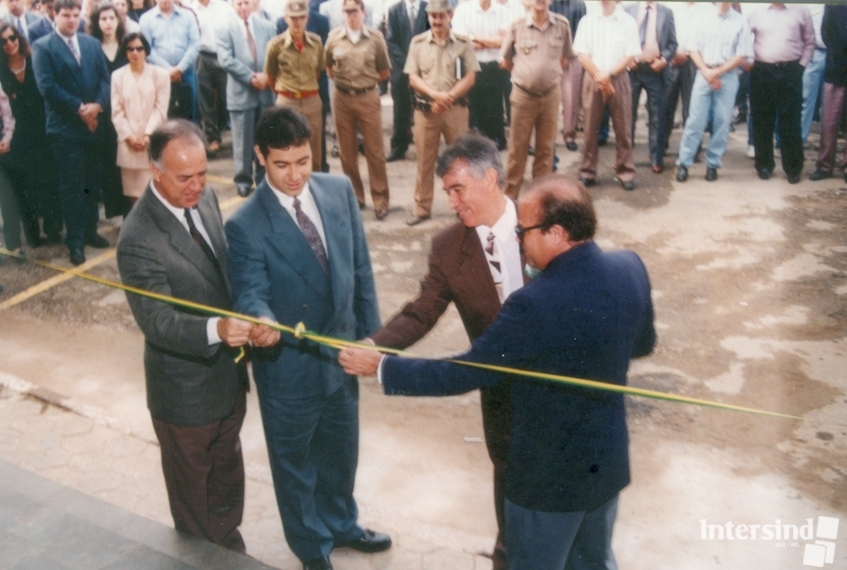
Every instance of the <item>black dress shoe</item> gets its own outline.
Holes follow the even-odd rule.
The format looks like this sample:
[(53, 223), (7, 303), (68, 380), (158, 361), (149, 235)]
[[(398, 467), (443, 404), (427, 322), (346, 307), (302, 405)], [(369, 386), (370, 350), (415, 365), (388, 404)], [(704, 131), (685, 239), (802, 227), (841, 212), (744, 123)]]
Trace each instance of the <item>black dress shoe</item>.
[(392, 149), (386, 157), (386, 162), (393, 162), (405, 159), (405, 151), (401, 151), (400, 149)]
[(608, 144), (608, 140), (606, 139), (598, 139), (598, 143), (597, 141), (598, 146), (605, 146)]
[(818, 181), (830, 178), (833, 176), (831, 172), (828, 172), (820, 169), (816, 169), (808, 178), (813, 181)]
[(335, 548), (351, 548), (358, 551), (368, 553), (374, 553), (384, 551), (390, 548), (392, 543), (390, 537), (385, 534), (375, 532), (369, 529), (364, 529), (363, 533), (358, 539), (335, 544)]
[(84, 244), (98, 249), (103, 249), (111, 247), (108, 240), (95, 233), (95, 234), (84, 239)]
[(595, 184), (595, 179), (588, 179), (580, 176), (579, 181), (580, 183), (587, 188)]
[(717, 168), (713, 167), (707, 167), (705, 178), (706, 181), (710, 181), (711, 182), (717, 180), (718, 176)]
[(577, 143), (574, 141), (569, 141), (565, 143), (566, 148), (570, 151), (577, 151), (578, 147)]
[(74, 266), (78, 266), (86, 262), (86, 258), (83, 250), (80, 246), (80, 248), (69, 248), (69, 257), (70, 261)]
[(321, 557), (312, 560), (303, 564), (303, 570), (332, 570), (332, 565), (330, 561), (329, 557)]
[(251, 189), (251, 185), (249, 184), (237, 184), (237, 191), (238, 195), (242, 197), (246, 197), (250, 195)]
[(633, 181), (620, 181), (620, 183), (623, 189), (627, 191), (632, 191), (635, 189), (635, 185)]
[(530, 146), (529, 148), (528, 146), (528, 151), (527, 151), (529, 156), (533, 156), (535, 155), (535, 151), (534, 147)]
[(800, 175), (798, 174), (791, 174), (787, 176), (789, 184), (796, 184), (800, 182)]
[(683, 182), (687, 181), (688, 177), (688, 168), (683, 165), (679, 165), (677, 170), (676, 177), (677, 182)]
[(761, 180), (769, 180), (771, 173), (770, 169), (766, 168), (762, 168), (762, 169), (757, 170), (758, 176)]

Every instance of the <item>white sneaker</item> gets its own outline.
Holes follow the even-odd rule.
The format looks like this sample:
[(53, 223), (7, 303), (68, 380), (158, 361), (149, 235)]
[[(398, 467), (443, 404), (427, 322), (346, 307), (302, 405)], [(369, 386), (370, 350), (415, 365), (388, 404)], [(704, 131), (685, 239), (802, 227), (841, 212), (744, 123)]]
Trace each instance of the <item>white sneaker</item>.
[(753, 145), (749, 145), (745, 155), (749, 158), (755, 158), (755, 148)]

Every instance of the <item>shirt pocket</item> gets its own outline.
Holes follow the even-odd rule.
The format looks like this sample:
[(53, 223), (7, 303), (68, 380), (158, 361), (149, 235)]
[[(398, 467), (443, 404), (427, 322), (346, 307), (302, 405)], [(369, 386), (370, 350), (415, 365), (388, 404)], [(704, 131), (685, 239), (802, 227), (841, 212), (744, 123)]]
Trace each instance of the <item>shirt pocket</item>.
[(561, 60), (563, 56), (565, 41), (564, 35), (558, 34), (554, 34), (549, 37), (547, 41), (548, 55), (552, 60)]

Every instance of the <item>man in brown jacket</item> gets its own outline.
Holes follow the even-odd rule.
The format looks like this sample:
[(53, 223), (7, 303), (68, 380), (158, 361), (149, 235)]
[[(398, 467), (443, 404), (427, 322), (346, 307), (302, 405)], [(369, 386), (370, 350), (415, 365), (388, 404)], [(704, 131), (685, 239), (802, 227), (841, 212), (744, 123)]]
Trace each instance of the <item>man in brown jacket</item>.
[[(503, 165), (495, 143), (480, 134), (466, 134), (446, 150), (438, 160), (437, 173), (442, 180), (450, 206), (462, 220), (433, 237), (428, 272), (422, 281), (420, 293), (384, 326), (369, 336), (376, 345), (404, 349), (421, 339), (431, 330), (452, 301), (458, 309), (471, 342), (495, 321), (504, 300), (524, 284), (523, 262), (515, 235), (517, 220), (515, 205), (504, 193), (505, 178)], [(506, 569), (504, 537), (504, 496), (509, 442), (512, 426), (512, 418), (508, 382), (481, 390), (482, 413), (487, 449), (494, 466), (494, 489), (498, 534), (493, 557), (495, 570)], [(366, 370), (361, 375), (375, 374), (376, 370)]]

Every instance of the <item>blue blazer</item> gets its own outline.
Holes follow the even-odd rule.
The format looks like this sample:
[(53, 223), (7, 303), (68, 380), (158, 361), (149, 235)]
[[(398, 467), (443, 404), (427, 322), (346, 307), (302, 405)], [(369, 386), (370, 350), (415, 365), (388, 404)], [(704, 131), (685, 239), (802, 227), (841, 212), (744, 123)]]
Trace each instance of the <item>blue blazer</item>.
[[(508, 297), (496, 320), (460, 359), (601, 381), (624, 386), (630, 358), (650, 353), (656, 341), (648, 275), (640, 259), (630, 251), (604, 253), (593, 241), (557, 256), (541, 275)], [(628, 435), (623, 395), (516, 377), (504, 377), (510, 382), (514, 425), (511, 439), (506, 495), (510, 501), (526, 509), (550, 512), (590, 511), (604, 504), (629, 483)], [(504, 380), (502, 375), (445, 362), (386, 357), (381, 371), (385, 394), (422, 395), (455, 395)]]
[(47, 134), (60, 136), (67, 139), (83, 141), (102, 138), (104, 118), (100, 120), (96, 133), (91, 133), (77, 113), (83, 103), (98, 102), (104, 111), (108, 110), (110, 101), (110, 76), (99, 41), (87, 35), (77, 34), (82, 65), (78, 65), (68, 46), (55, 31), (33, 43), (32, 58), (37, 86), (45, 101)]
[[(346, 177), (313, 173), (308, 183), (318, 208), (326, 235), (329, 275), (324, 271), (299, 228), (265, 180), (245, 203), (226, 223), (230, 277), (235, 311), (258, 317), (266, 317), (292, 327), (302, 321), (308, 330), (349, 340), (363, 339), (380, 326), (380, 321), (372, 269), (357, 201), (350, 182)], [(276, 350), (254, 351), (253, 368), (257, 384), (272, 383), (273, 389), (283, 397), (298, 398), (331, 394), (341, 386), (346, 376), (337, 361), (337, 351), (284, 334)]]

